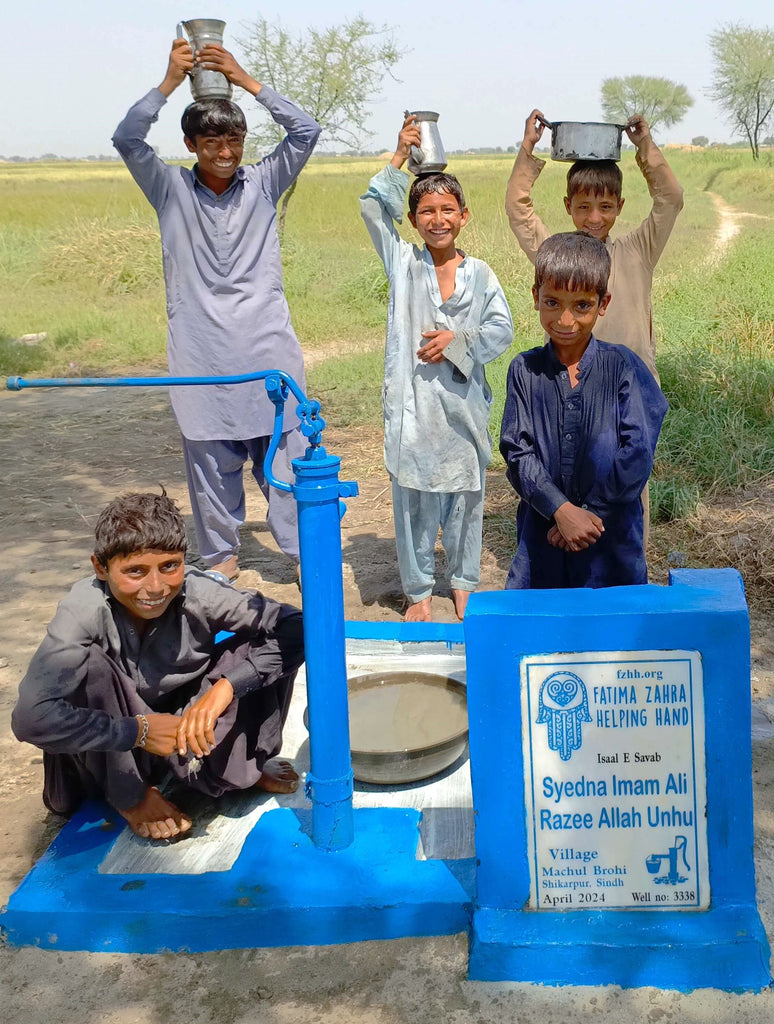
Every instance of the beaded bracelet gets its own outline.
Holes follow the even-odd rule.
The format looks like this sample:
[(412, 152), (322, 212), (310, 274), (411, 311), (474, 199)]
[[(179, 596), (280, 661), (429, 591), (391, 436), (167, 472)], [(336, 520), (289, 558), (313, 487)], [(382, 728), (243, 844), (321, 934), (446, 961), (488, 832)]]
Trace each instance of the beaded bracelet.
[(135, 716), (142, 726), (142, 731), (137, 741), (136, 746), (144, 749), (145, 747), (149, 732), (149, 724), (147, 718), (143, 713)]

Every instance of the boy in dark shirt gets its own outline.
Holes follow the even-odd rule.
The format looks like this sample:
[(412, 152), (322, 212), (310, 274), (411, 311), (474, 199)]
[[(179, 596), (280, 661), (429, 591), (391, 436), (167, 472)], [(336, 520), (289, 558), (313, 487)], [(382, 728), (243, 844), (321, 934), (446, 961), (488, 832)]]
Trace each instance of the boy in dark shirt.
[(545, 346), (520, 354), (510, 365), (500, 443), (508, 477), (522, 499), (517, 513), (518, 545), (505, 587), (510, 588), (601, 587), (648, 582), (643, 544), (643, 514), (640, 496), (651, 472), (659, 431), (668, 406), (661, 390), (641, 358), (622, 346), (600, 342), (592, 335), (597, 318), (605, 313), (610, 297), (606, 289), (611, 261), (604, 243), (582, 232), (554, 235), (542, 243), (536, 256), (533, 295), (542, 326), (550, 339)]
[[(193, 788), (216, 798), (227, 790), (255, 787), (274, 792), (292, 792), (299, 779), (289, 762), (266, 763), (279, 752), (295, 675), (304, 658), (301, 612), (258, 595), (240, 591), (184, 564), (186, 541), (183, 518), (167, 494), (129, 494), (113, 500), (98, 518), (92, 562), (96, 576), (79, 581), (60, 605), (22, 681), (11, 724), (17, 737), (44, 750), (44, 803), (55, 813), (72, 814), (86, 797), (104, 796), (141, 838), (166, 839), (190, 829), (192, 821), (161, 794), (155, 785), (169, 772)], [(215, 647), (217, 632), (229, 631), (234, 637)]]

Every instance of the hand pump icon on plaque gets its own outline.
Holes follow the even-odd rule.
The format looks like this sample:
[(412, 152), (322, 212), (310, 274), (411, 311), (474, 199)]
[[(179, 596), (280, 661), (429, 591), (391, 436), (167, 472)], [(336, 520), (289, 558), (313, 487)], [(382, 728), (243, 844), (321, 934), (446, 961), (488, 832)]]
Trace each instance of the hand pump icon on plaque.
[(687, 861), (686, 853), (688, 840), (686, 836), (677, 835), (673, 846), (669, 847), (666, 854), (650, 854), (645, 861), (648, 872), (655, 875), (661, 870), (662, 863), (666, 860), (668, 864), (668, 872), (653, 879), (656, 884), (663, 884), (676, 885), (685, 883), (688, 879), (688, 875), (680, 875), (678, 868), (678, 857), (681, 856), (684, 870), (690, 873), (690, 866)]

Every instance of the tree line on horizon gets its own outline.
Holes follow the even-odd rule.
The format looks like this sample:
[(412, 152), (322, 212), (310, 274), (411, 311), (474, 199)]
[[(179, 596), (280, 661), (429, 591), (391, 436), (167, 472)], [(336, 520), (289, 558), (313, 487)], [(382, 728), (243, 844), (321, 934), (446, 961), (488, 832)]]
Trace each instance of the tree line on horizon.
[[(239, 41), (245, 54), (245, 65), (250, 74), (298, 104), (323, 127), (322, 144), (343, 146), (344, 155), (367, 155), (362, 146), (374, 134), (363, 128), (368, 116), (367, 104), (376, 94), (385, 75), (393, 77), (393, 69), (406, 52), (395, 42), (393, 27), (376, 25), (360, 15), (340, 24), (321, 29), (310, 28), (295, 35), (278, 22), (259, 17), (247, 28), (247, 36)], [(757, 162), (761, 149), (774, 143), (774, 29), (727, 22), (710, 35), (709, 44), (713, 60), (713, 80), (706, 93), (717, 103), (734, 135), (741, 138)], [(604, 79), (599, 90), (603, 116), (612, 122), (623, 122), (637, 112), (646, 118), (654, 135), (680, 122), (694, 102), (685, 85), (663, 77), (636, 74)], [(272, 149), (282, 139), (282, 129), (272, 121), (261, 125), (249, 135), (254, 155)], [(0, 163), (66, 159), (50, 153), (38, 158), (0, 157)], [(281, 225), (296, 186), (295, 182), (282, 198), (279, 217)], [(465, 149), (458, 152), (513, 152), (515, 146)], [(694, 136), (691, 145), (704, 146), (711, 144), (707, 136)], [(85, 160), (111, 160), (114, 156), (89, 156)]]

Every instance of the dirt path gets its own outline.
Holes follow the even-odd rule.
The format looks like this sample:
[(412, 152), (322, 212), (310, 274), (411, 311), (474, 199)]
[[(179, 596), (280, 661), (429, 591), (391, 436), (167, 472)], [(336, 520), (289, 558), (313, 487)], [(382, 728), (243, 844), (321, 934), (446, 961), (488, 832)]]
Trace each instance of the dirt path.
[(711, 266), (718, 265), (725, 257), (731, 242), (741, 230), (743, 220), (748, 218), (753, 219), (771, 219), (764, 215), (747, 212), (728, 205), (722, 197), (715, 193), (708, 193), (715, 207), (719, 220), (713, 243), (713, 246), (705, 262)]

